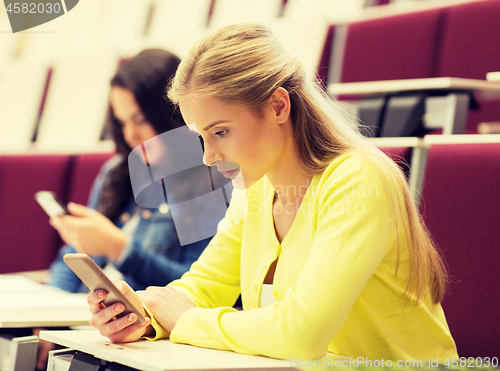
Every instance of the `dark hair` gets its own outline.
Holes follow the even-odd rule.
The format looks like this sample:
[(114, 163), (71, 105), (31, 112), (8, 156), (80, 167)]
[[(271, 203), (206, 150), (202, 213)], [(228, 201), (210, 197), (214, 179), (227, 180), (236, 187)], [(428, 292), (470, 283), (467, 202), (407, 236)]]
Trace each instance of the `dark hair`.
[[(179, 58), (166, 50), (158, 49), (148, 49), (141, 52), (136, 56), (125, 61), (118, 69), (111, 81), (111, 87), (119, 87), (129, 90), (133, 95), (146, 119), (158, 134), (185, 125), (182, 117), (171, 102), (165, 98), (165, 91), (168, 81), (173, 77), (180, 62)], [(110, 105), (107, 123), (107, 129), (111, 134), (116, 145), (116, 151), (123, 156), (122, 161), (110, 171), (105, 181), (98, 203), (97, 210), (113, 221), (133, 196), (127, 159), (131, 149), (125, 141), (121, 127)]]

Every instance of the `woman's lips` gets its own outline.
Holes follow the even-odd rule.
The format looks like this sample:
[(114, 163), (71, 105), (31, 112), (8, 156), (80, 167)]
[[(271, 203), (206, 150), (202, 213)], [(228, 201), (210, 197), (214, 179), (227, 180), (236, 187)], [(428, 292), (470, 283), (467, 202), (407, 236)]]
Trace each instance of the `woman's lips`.
[(233, 170), (223, 171), (223, 173), (224, 177), (233, 179), (239, 172), (239, 169), (235, 169)]

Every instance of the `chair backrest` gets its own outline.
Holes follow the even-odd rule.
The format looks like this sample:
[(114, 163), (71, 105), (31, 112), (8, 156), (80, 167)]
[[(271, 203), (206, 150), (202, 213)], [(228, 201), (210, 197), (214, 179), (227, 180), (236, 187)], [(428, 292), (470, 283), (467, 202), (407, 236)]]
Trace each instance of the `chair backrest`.
[(47, 78), (48, 66), (38, 61), (30, 61), (25, 59), (8, 62), (2, 65), (0, 72), (0, 110), (2, 117), (0, 121), (0, 147), (4, 150), (21, 150), (26, 149), (30, 146), (39, 114), (39, 110), (41, 103)]
[(351, 0), (347, 1), (341, 0), (291, 0), (286, 3), (284, 14), (285, 17), (299, 18), (302, 17), (312, 17), (323, 16), (332, 22), (336, 22), (358, 16), (362, 13), (365, 4), (365, 0)]
[(331, 63), (332, 52), (335, 35), (335, 25), (330, 25), (328, 28), (324, 44), (317, 71), (317, 77), (323, 84), (326, 88), (328, 82), (330, 82), (329, 77), (329, 71)]
[(48, 217), (34, 199), (34, 194), (40, 190), (47, 190), (55, 192), (61, 199), (66, 197), (66, 185), (71, 163), (71, 155), (22, 155), (18, 156), (0, 156), (0, 205), (2, 205), (0, 209), (0, 273), (44, 269), (48, 268), (56, 253), (60, 241), (57, 233), (48, 223)]
[(245, 23), (249, 22), (254, 23), (260, 23), (265, 24), (273, 20), (278, 16), (282, 6), (281, 0), (255, 0), (251, 1), (243, 0), (215, 0), (213, 11), (210, 21), (210, 28), (214, 30), (226, 25), (237, 23)]
[(347, 36), (341, 78), (341, 82), (349, 82), (433, 77), (438, 44), (437, 42), (440, 31), (440, 22), (442, 15), (442, 8), (424, 11), (356, 22), (348, 25)]
[(381, 150), (394, 161), (399, 165), (407, 177), (409, 176), (409, 172), (410, 170), (409, 165), (411, 161), (412, 151), (412, 147), (382, 147)]
[(448, 289), (442, 304), (453, 336), (456, 342), (459, 355), (465, 357), (489, 357), (500, 352), (500, 321), (498, 320), (500, 291), (500, 271), (497, 266), (500, 261), (500, 194), (498, 185), (500, 184), (500, 143), (493, 144), (458, 144), (434, 145), (429, 150), (423, 190), (421, 208), (426, 224), (445, 258), (451, 279)]
[(82, 154), (75, 156), (70, 177), (70, 182), (67, 200), (73, 202), (85, 205), (87, 204), (91, 187), (93, 182), (102, 166), (108, 159), (112, 157), (113, 153), (93, 153), (91, 154)]
[(294, 57), (299, 58), (309, 77), (316, 76), (318, 68), (325, 44), (329, 27), (329, 23), (326, 18), (322, 17), (285, 18), (268, 23), (268, 25), (273, 34), (278, 38)]
[[(500, 70), (500, 50), (498, 46), (500, 31), (500, 2), (492, 0), (476, 1), (451, 7), (445, 9), (443, 37), (437, 72), (437, 76), (448, 77), (457, 77), (479, 79), (485, 80), (486, 73)], [(500, 102), (496, 101), (480, 101), (480, 111), (470, 111), (466, 130), (473, 133), (480, 122), (500, 121)]]
[(149, 47), (158, 47), (166, 49), (177, 55), (182, 59), (189, 51), (191, 47), (207, 33), (207, 22), (208, 24), (212, 0), (185, 0), (181, 1), (173, 0), (163, 0), (154, 2), (154, 10), (152, 19), (147, 38), (139, 44), (141, 49)]
[(108, 84), (116, 69), (118, 60), (113, 52), (107, 53), (97, 53), (79, 56), (73, 55), (58, 59), (54, 64), (53, 72), (44, 110), (41, 117), (36, 143), (39, 148), (43, 148), (53, 151), (66, 150), (70, 151), (91, 149), (98, 145), (108, 109), (108, 94), (110, 89)]

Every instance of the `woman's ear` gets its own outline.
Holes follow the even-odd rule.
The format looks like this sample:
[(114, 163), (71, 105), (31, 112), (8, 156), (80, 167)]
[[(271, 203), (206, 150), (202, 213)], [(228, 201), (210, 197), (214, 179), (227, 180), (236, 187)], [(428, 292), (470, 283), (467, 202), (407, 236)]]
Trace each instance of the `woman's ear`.
[(288, 119), (290, 115), (290, 111), (291, 107), (290, 99), (287, 90), (282, 87), (278, 87), (271, 96), (270, 99), (272, 103), (272, 107), (278, 123), (280, 124), (285, 123)]

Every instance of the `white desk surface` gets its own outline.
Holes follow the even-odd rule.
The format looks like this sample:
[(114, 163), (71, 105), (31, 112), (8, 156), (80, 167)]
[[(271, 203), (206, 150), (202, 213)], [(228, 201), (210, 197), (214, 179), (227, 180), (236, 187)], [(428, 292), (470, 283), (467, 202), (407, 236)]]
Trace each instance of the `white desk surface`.
[(366, 142), (379, 147), (418, 147), (423, 145), (423, 139), (416, 137), (378, 137), (372, 138), (372, 137), (363, 138)]
[(85, 294), (71, 294), (58, 289), (41, 284), (22, 276), (16, 275), (0, 275), (0, 327), (5, 328), (33, 327), (75, 326), (88, 324), (91, 315), (89, 310)]
[(491, 72), (487, 73), (486, 78), (486, 80), (491, 81), (495, 81), (499, 82), (500, 80), (500, 71), (496, 71), (498, 72)]
[[(100, 335), (97, 331), (44, 331), (40, 332), (40, 338), (55, 343), (87, 353), (104, 360), (118, 363), (141, 370), (150, 371), (179, 370), (188, 370), (243, 369), (250, 370), (254, 369), (293, 370), (288, 361), (258, 356), (245, 355), (232, 352), (209, 349), (180, 344), (175, 344), (168, 340), (149, 341), (143, 340), (131, 343), (119, 344), (113, 344), (106, 338)], [(346, 358), (339, 356), (339, 360)]]
[(441, 77), (437, 78), (407, 79), (344, 83), (334, 83), (328, 84), (328, 92), (335, 95), (369, 95), (385, 93), (408, 91), (425, 90), (463, 90), (472, 91), (478, 93), (481, 97), (495, 99), (500, 98), (500, 82), (482, 80), (446, 77)]

